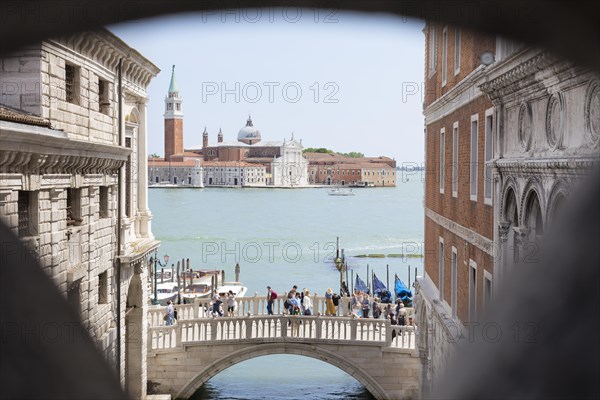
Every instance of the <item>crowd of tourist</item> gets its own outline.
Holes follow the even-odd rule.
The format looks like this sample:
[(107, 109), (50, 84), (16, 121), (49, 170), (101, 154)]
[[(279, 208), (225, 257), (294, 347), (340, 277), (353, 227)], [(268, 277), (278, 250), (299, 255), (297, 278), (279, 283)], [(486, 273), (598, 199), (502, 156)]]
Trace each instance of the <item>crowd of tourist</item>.
[[(366, 291), (355, 290), (351, 297), (347, 296), (343, 297), (328, 288), (325, 294), (325, 316), (337, 316), (341, 302), (348, 301), (347, 316), (354, 318), (360, 318), (389, 319), (392, 325), (407, 325), (407, 313), (404, 303), (399, 299), (394, 303), (382, 303), (380, 297), (372, 296)], [(283, 304), (284, 309), (283, 313), (287, 315), (301, 315), (310, 316), (315, 314), (310, 291), (305, 288), (299, 291), (295, 284), (286, 295)], [(223, 309), (226, 307), (228, 317), (234, 317), (238, 306), (235, 294), (230, 290), (224, 299), (215, 292), (212, 297), (209, 305), (205, 310), (206, 316), (223, 317), (224, 313)], [(274, 315), (273, 308), (275, 301), (278, 297), (277, 293), (269, 286), (267, 286), (267, 300), (266, 305), (267, 315)], [(168, 301), (164, 321), (171, 326), (176, 318), (176, 311), (171, 301)]]

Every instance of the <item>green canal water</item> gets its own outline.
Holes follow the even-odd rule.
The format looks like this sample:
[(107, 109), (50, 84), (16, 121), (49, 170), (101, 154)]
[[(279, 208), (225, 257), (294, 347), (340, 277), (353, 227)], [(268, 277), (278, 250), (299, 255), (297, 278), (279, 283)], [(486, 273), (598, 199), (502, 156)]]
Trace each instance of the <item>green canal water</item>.
[[(386, 284), (386, 265), (389, 265), (391, 286), (396, 274), (407, 283), (409, 270), (413, 281), (415, 268), (420, 275), (423, 267), (421, 258), (358, 258), (353, 256), (365, 254), (420, 254), (423, 250), (423, 185), (418, 176), (411, 176), (409, 181), (400, 184), (395, 188), (376, 188), (354, 189), (355, 196), (329, 196), (326, 189), (227, 189), (223, 188), (187, 189), (149, 189), (153, 233), (162, 243), (159, 252), (169, 254), (172, 261), (188, 257), (194, 269), (225, 269), (227, 280), (233, 280), (235, 263), (241, 266), (241, 281), (249, 288), (246, 296), (265, 295), (267, 284), (280, 294), (295, 285), (323, 295), (328, 286), (338, 292), (340, 276), (333, 263), (336, 236), (345, 250), (351, 276), (359, 275), (366, 282), (367, 265)], [(299, 356), (275, 355), (245, 361), (218, 374), (195, 393), (195, 399), (372, 399), (363, 386), (346, 373), (321, 361)]]

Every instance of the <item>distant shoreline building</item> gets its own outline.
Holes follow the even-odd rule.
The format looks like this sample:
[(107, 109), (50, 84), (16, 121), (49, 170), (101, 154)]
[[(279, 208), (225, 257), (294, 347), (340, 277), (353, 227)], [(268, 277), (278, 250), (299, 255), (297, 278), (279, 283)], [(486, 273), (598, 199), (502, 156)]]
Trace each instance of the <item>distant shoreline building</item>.
[(339, 154), (307, 152), (303, 156), (309, 160), (308, 172), (309, 176), (309, 183), (313, 184), (334, 185), (350, 185), (362, 182), (379, 187), (396, 187), (396, 161), (388, 157), (350, 157)]
[(260, 132), (254, 125), (250, 115), (245, 126), (241, 128), (236, 142), (224, 142), (224, 134), (219, 130), (216, 143), (209, 144), (209, 136), (206, 127), (202, 135), (202, 145), (184, 149), (183, 140), (183, 119), (182, 100), (177, 86), (174, 65), (168, 93), (165, 99), (164, 149), (165, 158), (149, 158), (148, 163), (148, 182), (151, 187), (171, 186), (180, 187), (227, 186), (242, 187), (302, 187), (308, 185), (308, 162), (302, 155), (303, 145), (293, 137), (279, 141), (262, 142)]

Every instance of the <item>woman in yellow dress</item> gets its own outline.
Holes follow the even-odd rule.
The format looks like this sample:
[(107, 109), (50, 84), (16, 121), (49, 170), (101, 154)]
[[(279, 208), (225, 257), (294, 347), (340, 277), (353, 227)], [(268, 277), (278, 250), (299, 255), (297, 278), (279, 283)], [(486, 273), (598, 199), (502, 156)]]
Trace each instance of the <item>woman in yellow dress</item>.
[(326, 303), (326, 315), (328, 316), (332, 316), (336, 315), (335, 304), (334, 306), (333, 299), (333, 293), (331, 288), (328, 288), (325, 295)]

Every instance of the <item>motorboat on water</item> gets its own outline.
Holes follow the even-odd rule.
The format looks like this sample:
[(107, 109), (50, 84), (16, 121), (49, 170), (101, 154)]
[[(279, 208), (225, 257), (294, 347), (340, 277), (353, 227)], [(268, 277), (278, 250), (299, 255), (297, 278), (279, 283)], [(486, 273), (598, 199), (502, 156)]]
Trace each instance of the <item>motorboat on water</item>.
[[(171, 300), (173, 303), (177, 298), (178, 292), (178, 288), (177, 283), (173, 282), (165, 282), (157, 284), (156, 293), (157, 291), (157, 299), (159, 304), (165, 306), (167, 305), (167, 301)], [(150, 288), (150, 293), (149, 297), (151, 304), (154, 299), (154, 295), (153, 288)]]
[(217, 290), (218, 295), (222, 298), (226, 298), (230, 290), (232, 291), (236, 298), (240, 297), (244, 297), (247, 291), (247, 287), (243, 286), (242, 282), (226, 282), (221, 286)]
[(353, 196), (356, 194), (351, 190), (353, 189), (346, 189), (336, 188), (328, 191), (328, 195), (337, 196)]
[(181, 294), (182, 301), (187, 304), (188, 303), (193, 303), (196, 298), (201, 299), (209, 299), (211, 296), (211, 284), (212, 286), (211, 276), (205, 276), (196, 280), (185, 287)]

